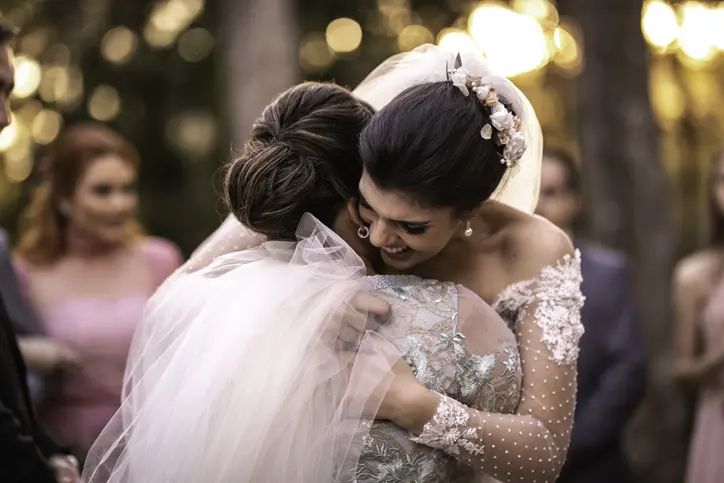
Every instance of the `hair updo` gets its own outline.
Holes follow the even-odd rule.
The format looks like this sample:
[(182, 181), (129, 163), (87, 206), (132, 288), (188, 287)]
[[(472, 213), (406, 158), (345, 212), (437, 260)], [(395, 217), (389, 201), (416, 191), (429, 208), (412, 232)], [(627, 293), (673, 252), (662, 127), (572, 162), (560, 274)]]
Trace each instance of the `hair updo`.
[[(481, 128), (491, 122), (489, 108), (483, 105), (474, 94), (466, 96), (448, 81), (418, 85), (407, 89), (380, 110), (363, 131), (360, 142), (360, 152), (365, 170), (378, 187), (403, 194), (426, 206), (436, 208), (453, 208), (457, 215), (472, 210), (492, 195), (502, 180), (508, 168), (501, 161), (504, 147), (497, 145), (493, 139), (486, 140), (481, 137)], [(500, 100), (511, 113), (513, 108), (501, 98)]]
[(294, 240), (297, 226), (303, 214), (309, 212), (329, 227), (348, 199), (356, 195), (362, 170), (358, 149), (359, 134), (374, 114), (372, 108), (356, 98), (347, 90), (334, 84), (303, 83), (284, 92), (264, 110), (261, 116), (255, 123), (242, 155), (231, 163), (226, 174), (226, 197), (230, 210), (242, 224), (271, 239)]

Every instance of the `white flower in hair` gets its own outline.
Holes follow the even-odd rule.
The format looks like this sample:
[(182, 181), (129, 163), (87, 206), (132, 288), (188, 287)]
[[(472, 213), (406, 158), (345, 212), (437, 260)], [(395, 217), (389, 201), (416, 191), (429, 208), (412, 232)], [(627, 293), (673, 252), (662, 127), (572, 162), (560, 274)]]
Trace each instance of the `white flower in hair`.
[(493, 112), (490, 117), (491, 122), (497, 131), (504, 131), (513, 130), (515, 122), (514, 117), (503, 105), (503, 110), (498, 109), (498, 106), (502, 106), (502, 104), (497, 104)]
[(450, 80), (454, 86), (461, 90), (462, 93), (467, 97), (469, 94), (469, 90), (467, 85), (469, 73), (462, 67), (458, 67), (458, 68), (450, 72)]
[(521, 131), (516, 131), (510, 138), (505, 146), (504, 152), (504, 156), (507, 161), (514, 163), (521, 159), (527, 147), (525, 136)]
[(487, 96), (491, 89), (491, 86), (486, 85), (482, 85), (475, 88), (475, 92), (478, 98), (481, 102), (484, 102)]

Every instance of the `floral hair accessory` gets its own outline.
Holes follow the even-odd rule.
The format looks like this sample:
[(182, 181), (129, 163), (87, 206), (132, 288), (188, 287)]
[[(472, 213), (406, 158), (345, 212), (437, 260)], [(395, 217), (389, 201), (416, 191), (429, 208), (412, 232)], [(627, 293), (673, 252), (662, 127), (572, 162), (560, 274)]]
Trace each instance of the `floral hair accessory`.
[(458, 54), (455, 61), (455, 67), (447, 71), (448, 80), (467, 97), (473, 92), (484, 106), (490, 110), (490, 122), (485, 124), (480, 132), (481, 137), (487, 140), (492, 139), (494, 135), (496, 144), (504, 147), (501, 162), (509, 168), (516, 168), (527, 147), (525, 136), (521, 128), (521, 120), (512, 112), (508, 110), (500, 100), (494, 87), (482, 83), (480, 77), (471, 76), (467, 70), (463, 67), (460, 55)]

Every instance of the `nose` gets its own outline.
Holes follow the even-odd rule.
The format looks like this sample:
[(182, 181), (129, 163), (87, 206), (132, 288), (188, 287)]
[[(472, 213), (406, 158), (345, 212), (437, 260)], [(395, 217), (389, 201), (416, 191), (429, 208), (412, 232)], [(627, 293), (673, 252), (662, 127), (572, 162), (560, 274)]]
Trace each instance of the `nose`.
[(393, 245), (396, 238), (394, 230), (390, 227), (388, 223), (382, 220), (375, 220), (370, 226), (370, 243), (377, 248)]

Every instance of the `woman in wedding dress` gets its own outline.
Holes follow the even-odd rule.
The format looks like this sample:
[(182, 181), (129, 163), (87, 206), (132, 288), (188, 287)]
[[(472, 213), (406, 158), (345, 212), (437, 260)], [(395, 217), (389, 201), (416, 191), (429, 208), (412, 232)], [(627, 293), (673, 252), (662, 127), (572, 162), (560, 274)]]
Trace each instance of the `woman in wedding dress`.
[[(200, 348), (231, 347), (231, 337), (212, 343), (211, 332), (235, 316), (244, 321), (238, 330), (250, 330), (249, 318), (275, 315), (281, 327), (305, 326), (319, 330), (325, 327), (305, 312), (306, 306), (324, 307), (315, 317), (337, 313), (339, 302), (349, 300), (361, 289), (358, 283), (333, 291), (362, 272), (344, 243), (315, 223), (301, 224), (296, 247), (268, 242), (259, 249), (223, 256), (193, 277), (178, 275), (163, 288), (149, 307), (149, 317), (157, 316), (149, 334), (140, 335), (143, 360), (129, 369), (131, 389), (120, 429), (124, 446), (111, 447), (94, 469), (113, 469), (111, 477), (92, 481), (331, 481), (318, 475), (333, 474), (338, 481), (353, 462), (358, 481), (448, 481), (460, 477), (438, 452), (422, 450), (420, 444), (444, 452), (468, 468), (503, 481), (554, 481), (564, 459), (575, 396), (575, 360), (580, 332), (580, 271), (567, 239), (539, 220), (489, 199), (493, 198), (530, 211), (534, 205), (540, 150), (539, 128), (526, 99), (506, 80), (479, 73), (469, 76), (454, 68), (450, 80), (438, 79), (432, 68), (451, 60), (436, 50), (418, 51), (423, 62), (407, 72), (405, 81), (413, 86), (432, 83), (439, 89), (415, 92), (416, 98), (390, 104), (404, 114), (412, 104), (444, 105), (440, 112), (458, 114), (455, 123), (480, 121), (475, 140), (469, 132), (447, 133), (439, 124), (451, 116), (427, 117), (434, 129), (398, 133), (419, 135), (451, 149), (455, 133), (463, 148), (449, 158), (461, 177), (466, 176), (464, 160), (486, 161), (478, 173), (480, 209), (455, 210), (472, 191), (472, 179), (458, 179), (447, 203), (437, 204), (374, 166), (370, 159), (382, 159), (380, 147), (374, 130), (365, 131), (362, 154), (369, 168), (360, 185), (359, 234), (384, 248), (382, 256), (389, 268), (437, 270), (446, 282), (431, 282), (411, 276), (373, 277), (364, 285), (386, 296), (393, 306), (393, 320), (378, 331), (396, 346), (392, 349), (374, 337), (363, 337), (358, 355), (344, 360), (344, 352), (334, 352), (332, 368), (352, 364), (354, 370), (317, 373), (308, 389), (281, 399), (284, 410), (315, 407), (316, 418), (288, 418), (263, 427), (262, 422), (279, 407), (273, 391), (253, 385), (255, 368), (274, 364), (275, 374), (301, 374), (283, 363), (296, 360), (284, 351), (292, 337), (283, 338), (282, 350), (265, 346), (236, 351), (234, 365), (245, 376), (244, 384), (227, 386), (213, 398), (217, 371), (196, 369), (210, 357)], [(268, 228), (290, 224), (268, 225), (255, 218), (254, 199), (274, 204), (274, 191), (299, 186), (289, 171), (263, 171), (257, 164), (261, 157), (252, 156), (237, 168), (250, 167), (246, 178), (230, 170), (229, 197), (235, 216), (264, 235), (281, 235)], [(195, 258), (203, 265), (216, 254), (258, 244), (258, 239), (227, 221), (220, 232), (232, 235), (228, 249), (216, 236)], [(285, 272), (282, 281), (317, 291), (288, 294), (271, 275), (257, 270), (260, 260), (287, 261), (286, 267), (315, 267), (313, 274), (294, 279)], [(523, 363), (524, 387), (519, 405), (515, 386), (520, 376), (514, 340), (489, 317), (481, 300), (455, 283), (461, 279), (490, 301), (515, 331)], [(177, 391), (186, 396), (183, 411), (166, 411), (182, 419), (147, 417), (164, 414), (160, 401), (190, 373), (198, 376)], [(485, 103), (475, 104), (478, 87), (500, 90), (504, 110), (518, 119), (510, 123)], [(503, 129), (509, 129), (508, 141), (522, 131), (528, 149), (521, 158), (504, 145)], [(282, 132), (261, 132), (258, 146), (279, 156), (297, 136), (265, 148), (265, 143)], [(240, 186), (266, 185), (266, 197), (247, 197), (233, 186), (233, 179), (246, 179)], [(317, 152), (324, 143), (299, 144), (313, 165), (319, 164)], [(364, 436), (371, 405), (379, 418), (389, 420)], [(411, 64), (395, 64), (373, 74), (372, 82)], [(219, 410), (219, 401), (244, 401), (243, 409)], [(334, 468), (332, 473), (304, 472), (304, 478), (293, 477), (303, 468)], [(303, 452), (289, 442), (301, 435), (311, 448)], [(172, 304), (185, 309), (160, 316), (159, 306)], [(349, 433), (337, 424), (341, 408), (344, 422), (357, 421)], [(317, 388), (332, 382), (335, 389), (319, 400)], [(432, 262), (445, 257), (453, 262), (446, 273)], [(334, 284), (319, 284), (319, 275), (334, 273)], [(463, 59), (466, 68), (485, 67), (478, 59)], [(440, 171), (440, 165), (421, 163), (428, 175)], [(294, 377), (274, 387), (286, 390), (300, 379)], [(337, 217), (335, 228), (343, 232), (345, 217)], [(405, 363), (395, 362), (394, 348), (403, 354)], [(196, 349), (181, 354), (178, 347), (192, 344)], [(517, 163), (524, 169), (516, 177), (509, 178)], [(468, 257), (455, 259), (449, 245)], [(262, 303), (269, 311), (250, 316)], [(238, 451), (245, 443), (254, 447), (254, 452)], [(320, 454), (335, 455), (322, 466)], [(476, 241), (484, 250), (472, 249), (467, 241)], [(185, 420), (184, 429), (166, 424)], [(382, 90), (408, 87), (390, 83)], [(328, 367), (312, 357), (314, 364), (306, 367)], [(225, 429), (239, 431), (232, 441)], [(352, 196), (346, 192), (333, 185), (338, 195)], [(502, 160), (506, 169), (492, 169)], [(301, 298), (315, 302), (294, 305)], [(183, 370), (168, 374), (174, 364)], [(229, 305), (230, 295), (242, 298)], [(205, 421), (211, 427), (198, 434)], [(505, 189), (493, 194), (502, 181)], [(486, 285), (487, 278), (500, 278)]]

